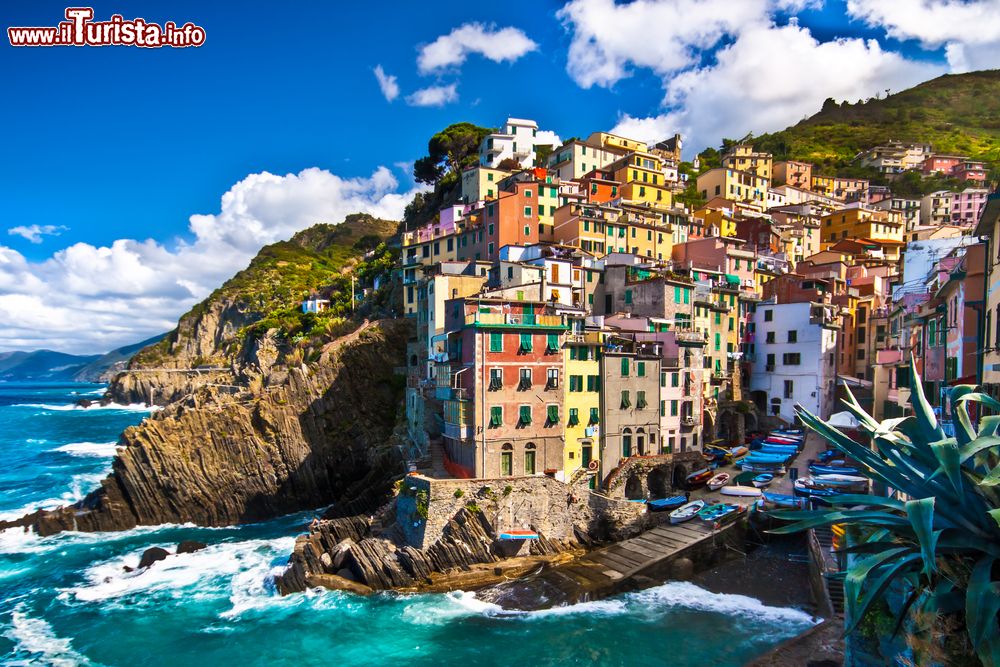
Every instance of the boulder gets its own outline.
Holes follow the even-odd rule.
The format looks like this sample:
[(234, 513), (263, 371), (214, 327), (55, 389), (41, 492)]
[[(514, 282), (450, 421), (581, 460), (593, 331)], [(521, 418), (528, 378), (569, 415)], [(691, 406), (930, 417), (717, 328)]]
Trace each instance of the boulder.
[(166, 550), (160, 547), (151, 547), (143, 552), (139, 564), (138, 568), (146, 568), (159, 561), (164, 559), (171, 554)]
[(677, 580), (685, 580), (690, 579), (694, 572), (694, 567), (693, 562), (690, 558), (682, 557), (677, 559), (670, 565), (671, 573), (671, 578)]
[(176, 553), (179, 554), (191, 553), (205, 549), (207, 545), (202, 542), (194, 540), (184, 540), (179, 543), (177, 549)]

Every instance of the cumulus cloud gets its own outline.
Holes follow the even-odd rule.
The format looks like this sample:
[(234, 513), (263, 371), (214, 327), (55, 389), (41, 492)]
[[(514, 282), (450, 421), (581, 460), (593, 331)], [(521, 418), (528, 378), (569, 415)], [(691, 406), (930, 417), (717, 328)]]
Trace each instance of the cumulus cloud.
[(381, 65), (377, 65), (374, 69), (374, 73), (381, 91), (386, 100), (390, 102), (397, 98), (400, 93), (400, 89), (396, 76), (386, 74)]
[(647, 141), (659, 140), (677, 131), (687, 136), (696, 149), (717, 144), (722, 137), (740, 137), (751, 131), (760, 132), (777, 130), (816, 112), (827, 97), (852, 100), (869, 97), (887, 88), (902, 89), (943, 73), (943, 66), (909, 60), (898, 54), (882, 49), (875, 40), (843, 39), (820, 43), (804, 28), (794, 24), (779, 27), (772, 24), (755, 26), (743, 31), (734, 42), (717, 53), (715, 65), (683, 71), (670, 79), (666, 87), (666, 113), (642, 118), (624, 116), (613, 131)]
[(20, 236), (34, 244), (38, 244), (42, 242), (42, 236), (58, 236), (63, 231), (68, 230), (68, 227), (61, 225), (43, 225), (33, 224), (26, 226), (15, 226), (7, 230), (9, 235)]
[(959, 72), (1000, 67), (1000, 0), (939, 0), (935, 2), (924, 0), (849, 0), (847, 4), (848, 14), (853, 18), (861, 20), (871, 26), (885, 29), (888, 35), (900, 40), (915, 40), (924, 48), (935, 49), (943, 46), (950, 71)]
[(512, 27), (498, 29), (494, 26), (487, 26), (481, 23), (466, 23), (420, 48), (417, 61), (418, 69), (422, 75), (461, 65), (465, 62), (469, 54), (479, 54), (494, 62), (515, 61), (528, 53), (537, 49), (538, 45), (519, 29)]
[[(661, 78), (664, 91), (662, 107), (651, 114), (623, 113), (613, 131), (651, 142), (681, 131), (695, 150), (718, 143), (721, 138), (779, 129), (819, 110), (824, 99), (865, 99), (887, 88), (898, 90), (946, 72), (946, 65), (911, 59), (882, 47), (877, 41), (852, 38), (820, 42), (793, 18), (785, 22), (778, 19), (816, 4), (810, 0), (645, 0), (620, 5), (612, 0), (571, 0), (557, 14), (571, 35), (567, 71), (581, 87), (610, 86), (629, 76), (636, 67), (650, 70)], [(871, 22), (886, 22), (898, 4), (929, 5), (923, 0), (850, 0), (855, 5), (879, 6), (883, 12), (865, 14)], [(948, 53), (952, 68), (973, 66), (983, 59), (976, 45), (954, 45)], [(939, 41), (952, 32), (942, 29)], [(995, 5), (999, 0), (982, 0)], [(993, 33), (986, 29), (983, 39)]]
[(448, 85), (432, 86), (418, 90), (407, 96), (406, 100), (409, 105), (421, 107), (440, 107), (458, 100), (457, 85), (453, 83)]
[(9, 247), (0, 246), (0, 322), (0, 350), (50, 348), (73, 352), (102, 352), (173, 328), (178, 316), (245, 265), (263, 245), (288, 238), (298, 231), (319, 222), (340, 222), (348, 213), (361, 212), (398, 220), (415, 191), (401, 192), (398, 181), (389, 169), (380, 166), (369, 177), (345, 178), (315, 167), (283, 176), (263, 172), (250, 175), (231, 187), (222, 197), (218, 213), (191, 215), (188, 237), (169, 241), (119, 239), (104, 247), (79, 242), (35, 263)]
[(562, 142), (559, 136), (556, 132), (549, 130), (538, 130), (536, 134), (534, 143), (537, 145), (545, 145), (560, 146)]

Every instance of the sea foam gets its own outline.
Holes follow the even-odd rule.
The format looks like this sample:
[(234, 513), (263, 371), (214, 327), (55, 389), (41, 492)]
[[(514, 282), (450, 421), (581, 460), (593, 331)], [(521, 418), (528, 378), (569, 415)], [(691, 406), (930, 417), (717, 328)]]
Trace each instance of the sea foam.
[(149, 406), (140, 403), (134, 404), (124, 404), (110, 403), (106, 405), (94, 404), (86, 407), (76, 404), (56, 404), (34, 403), (13, 404), (11, 407), (22, 408), (31, 408), (46, 411), (69, 411), (92, 412), (105, 410), (118, 411), (143, 412), (153, 412), (163, 408), (159, 406)]
[(94, 442), (79, 442), (75, 443), (69, 443), (53, 449), (52, 451), (66, 453), (76, 456), (109, 458), (115, 456), (117, 452), (117, 442), (96, 443)]
[(29, 654), (32, 659), (21, 662), (12, 661), (7, 664), (35, 664), (39, 663), (59, 667), (74, 667), (91, 664), (87, 658), (73, 649), (71, 640), (57, 636), (50, 624), (44, 620), (30, 617), (24, 609), (24, 603), (17, 606), (12, 613), (10, 625), (2, 634), (15, 643), (13, 654)]

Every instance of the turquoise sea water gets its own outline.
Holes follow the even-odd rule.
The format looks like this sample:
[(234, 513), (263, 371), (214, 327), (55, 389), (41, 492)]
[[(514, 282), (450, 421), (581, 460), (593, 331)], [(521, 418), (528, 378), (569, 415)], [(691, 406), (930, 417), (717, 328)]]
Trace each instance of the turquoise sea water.
[[(6, 664), (87, 665), (296, 665), (513, 665), (737, 665), (810, 626), (812, 619), (799, 610), (768, 607), (749, 597), (713, 594), (688, 583), (673, 583), (617, 598), (541, 612), (510, 614), (462, 592), (445, 595), (378, 595), (365, 599), (334, 592), (314, 592), (282, 598), (276, 595), (268, 575), (282, 570), (295, 538), (312, 514), (306, 513), (260, 524), (217, 530), (178, 525), (138, 529), (122, 533), (66, 534), (45, 539), (10, 531), (0, 534), (0, 659)], [(99, 385), (0, 385), (0, 515), (6, 517), (75, 500), (94, 488), (110, 469), (116, 439), (123, 427), (140, 422), (147, 413), (138, 407), (73, 408), (73, 401), (102, 393)], [(123, 565), (135, 566), (143, 550), (156, 544), (172, 550), (182, 539), (197, 539), (210, 545), (203, 551), (169, 558), (142, 572), (124, 573)]]

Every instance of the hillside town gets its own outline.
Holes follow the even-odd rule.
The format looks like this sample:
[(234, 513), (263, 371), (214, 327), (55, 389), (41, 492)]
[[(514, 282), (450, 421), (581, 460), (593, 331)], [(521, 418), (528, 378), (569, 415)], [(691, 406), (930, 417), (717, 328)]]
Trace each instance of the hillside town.
[[(603, 131), (565, 142), (540, 159), (535, 121), (511, 118), (479, 145), (479, 163), (461, 172), (461, 201), (442, 210), (430, 223), (402, 233), (403, 307), (418, 329), (409, 346), (406, 405), (409, 434), (420, 455), (431, 457), (436, 478), (483, 478), (541, 475), (601, 491), (619, 483), (626, 468), (672, 460), (674, 478), (624, 489), (624, 494), (655, 497), (680, 486), (706, 446), (742, 444), (750, 434), (796, 423), (796, 405), (827, 419), (848, 388), (877, 420), (902, 415), (909, 405), (908, 364), (912, 355), (945, 429), (952, 433), (945, 390), (953, 384), (980, 383), (995, 393), (1000, 385), (1000, 354), (988, 343), (1000, 340), (1000, 292), (987, 294), (987, 262), (993, 283), (1000, 277), (988, 245), (1000, 218), (1000, 200), (989, 195), (984, 163), (935, 152), (931, 145), (892, 143), (859, 153), (856, 163), (884, 174), (948, 175), (964, 187), (911, 199), (864, 179), (827, 176), (806, 162), (778, 161), (748, 143), (731, 144), (718, 167), (683, 174), (679, 134), (652, 145)], [(693, 181), (702, 204), (682, 203)]]

